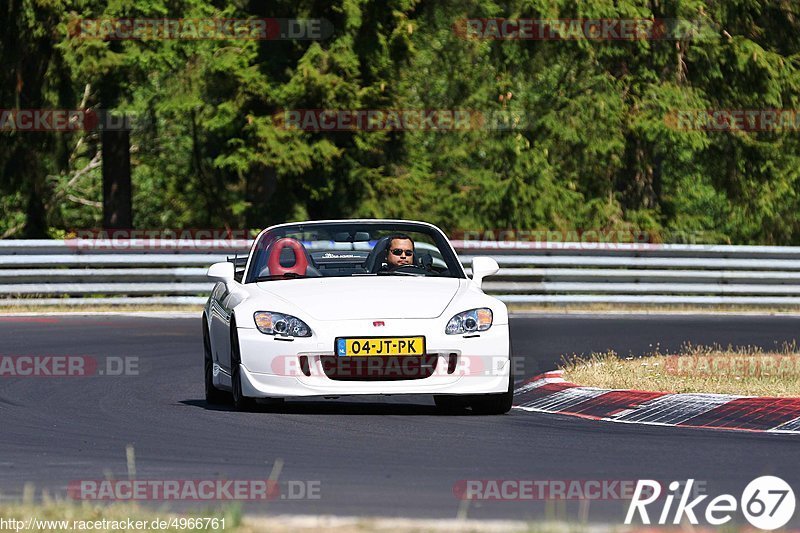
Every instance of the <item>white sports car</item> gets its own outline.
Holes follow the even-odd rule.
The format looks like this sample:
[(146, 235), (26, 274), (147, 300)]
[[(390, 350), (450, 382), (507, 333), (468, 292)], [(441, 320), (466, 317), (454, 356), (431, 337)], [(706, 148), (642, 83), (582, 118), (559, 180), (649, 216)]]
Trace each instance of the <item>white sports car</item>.
[(429, 223), (391, 220), (339, 220), (282, 224), (265, 229), (255, 240), (246, 261), (215, 263), (207, 272), (216, 283), (203, 312), (206, 400), (213, 404), (233, 400), (234, 406), (242, 411), (253, 407), (257, 398), (262, 403), (279, 402), (289, 397), (432, 394), (438, 407), (450, 411), (468, 410), (482, 414), (501, 414), (510, 410), (513, 393), (508, 312), (505, 304), (481, 291), (482, 278), (499, 271), (495, 259), (477, 256), (472, 262), (472, 279), (468, 278), (444, 232)]

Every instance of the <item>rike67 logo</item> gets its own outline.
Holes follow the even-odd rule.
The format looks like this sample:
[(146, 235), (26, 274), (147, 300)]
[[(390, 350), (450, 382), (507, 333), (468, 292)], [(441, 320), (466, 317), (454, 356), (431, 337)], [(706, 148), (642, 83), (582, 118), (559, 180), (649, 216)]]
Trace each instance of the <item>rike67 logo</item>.
[[(662, 499), (662, 485), (654, 480), (639, 480), (625, 518), (625, 524), (630, 525), (637, 514), (643, 524), (651, 524), (651, 516), (648, 511), (658, 513), (658, 507), (663, 503), (659, 513), (653, 516), (657, 524), (664, 525), (669, 523), (677, 525), (685, 520), (694, 525), (699, 524), (698, 515), (705, 519), (705, 523), (716, 526), (731, 522), (738, 508), (752, 526), (764, 530), (775, 530), (787, 524), (794, 514), (796, 503), (795, 495), (789, 484), (779, 477), (771, 476), (762, 476), (751, 481), (745, 488), (739, 500), (729, 494), (722, 494), (706, 502), (708, 495), (699, 495), (690, 500), (694, 479), (688, 479), (685, 484), (677, 481), (671, 482), (668, 487), (669, 491)], [(673, 511), (673, 503), (677, 498), (678, 502)], [(680, 487), (685, 487), (679, 494)]]

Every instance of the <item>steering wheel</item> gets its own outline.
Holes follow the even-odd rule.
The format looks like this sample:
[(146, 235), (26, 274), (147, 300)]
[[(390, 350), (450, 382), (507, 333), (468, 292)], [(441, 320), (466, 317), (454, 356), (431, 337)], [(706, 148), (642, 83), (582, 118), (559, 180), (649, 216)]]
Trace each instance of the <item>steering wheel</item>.
[[(278, 275), (295, 274), (299, 276), (307, 276), (308, 260), (306, 256), (306, 251), (302, 243), (295, 239), (291, 238), (281, 238), (274, 242), (271, 247), (267, 264), (270, 275)], [(289, 248), (293, 250), (295, 261), (294, 265), (290, 267), (285, 267), (280, 264), (280, 259), (281, 253), (285, 248)]]
[(417, 276), (424, 275), (428, 274), (428, 271), (424, 268), (417, 265), (411, 264), (406, 264), (390, 270), (390, 272), (405, 275)]

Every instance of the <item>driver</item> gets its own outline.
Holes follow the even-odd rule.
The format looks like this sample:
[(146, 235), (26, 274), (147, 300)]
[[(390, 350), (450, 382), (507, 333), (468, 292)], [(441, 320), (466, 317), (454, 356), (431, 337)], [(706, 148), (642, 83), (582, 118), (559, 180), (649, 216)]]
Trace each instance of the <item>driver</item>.
[(414, 242), (409, 236), (402, 234), (397, 234), (390, 238), (386, 253), (386, 264), (385, 269), (390, 270), (394, 270), (403, 266), (410, 265), (414, 265)]

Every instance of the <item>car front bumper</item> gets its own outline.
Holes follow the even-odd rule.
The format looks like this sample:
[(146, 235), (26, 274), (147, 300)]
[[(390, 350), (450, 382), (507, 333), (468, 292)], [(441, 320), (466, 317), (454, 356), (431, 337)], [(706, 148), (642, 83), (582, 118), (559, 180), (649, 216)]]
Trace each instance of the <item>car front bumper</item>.
[(353, 320), (314, 325), (313, 337), (282, 340), (250, 328), (238, 328), (241, 361), (242, 393), (250, 397), (292, 397), (360, 395), (431, 394), (482, 394), (507, 392), (511, 365), (509, 349), (509, 330), (507, 324), (495, 324), (487, 331), (471, 335), (445, 335), (439, 321), (421, 320), (396, 320), (377, 333), (384, 337), (425, 336), (428, 362), (435, 361), (435, 367), (429, 375), (422, 375), (400, 355), (389, 362), (391, 379), (385, 379), (378, 373), (370, 372), (374, 358), (358, 358), (366, 361), (369, 377), (365, 379), (332, 378), (326, 368), (330, 369), (332, 361), (344, 368), (352, 367), (346, 357), (336, 357), (334, 347), (336, 337), (354, 337), (377, 336), (371, 320)]

